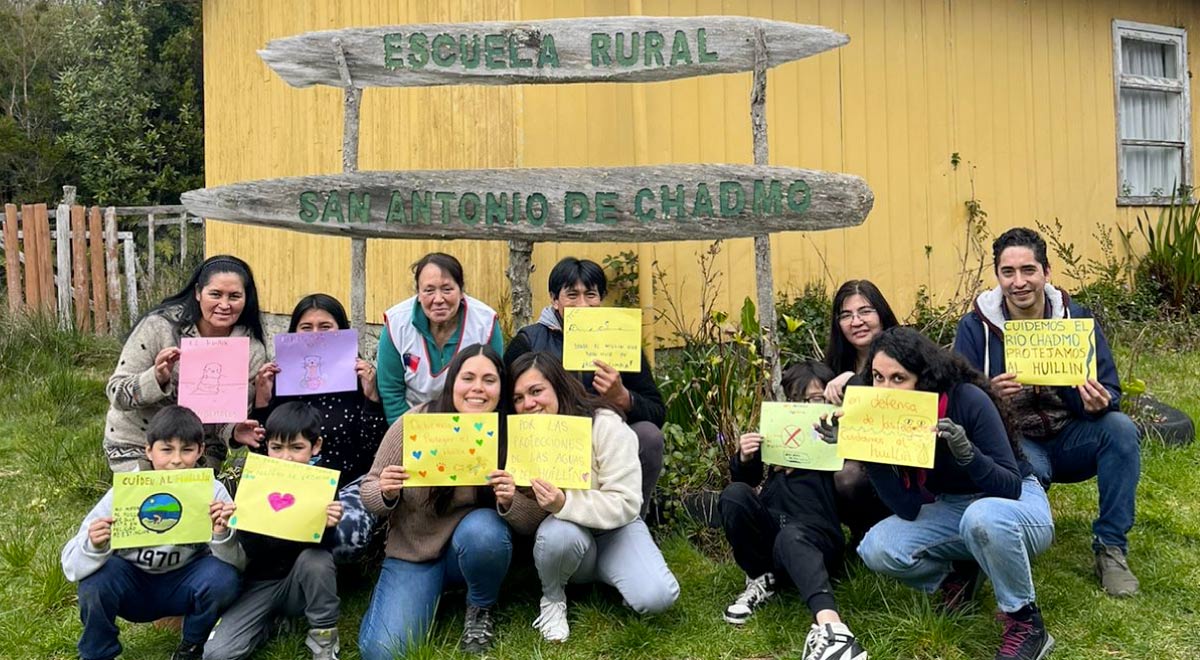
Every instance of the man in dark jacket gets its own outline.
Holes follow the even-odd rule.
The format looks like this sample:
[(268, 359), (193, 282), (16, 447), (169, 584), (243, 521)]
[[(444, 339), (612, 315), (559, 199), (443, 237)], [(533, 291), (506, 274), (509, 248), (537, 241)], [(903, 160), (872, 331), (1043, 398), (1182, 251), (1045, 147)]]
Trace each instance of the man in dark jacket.
[(1071, 302), (1067, 294), (1049, 284), (1050, 272), (1044, 239), (1028, 228), (1013, 228), (993, 242), (994, 267), (999, 286), (978, 296), (973, 310), (959, 322), (953, 348), (990, 378), (994, 392), (1010, 402), (1014, 426), (1022, 435), (1022, 448), (1043, 481), (1080, 482), (1096, 476), (1099, 493), (1099, 514), (1092, 525), (1096, 574), (1110, 596), (1135, 595), (1139, 583), (1127, 565), (1127, 534), (1134, 522), (1136, 488), (1140, 473), (1139, 432), (1129, 417), (1118, 411), (1121, 389), (1112, 355), (1099, 324), (1095, 325), (1098, 377), (1078, 386), (1031, 386), (1019, 384), (1016, 375), (1005, 370), (1004, 327), (1005, 320), (1092, 318), (1091, 312)]
[[(612, 403), (624, 413), (627, 422), (637, 435), (639, 444), (639, 458), (642, 469), (643, 514), (647, 509), (663, 464), (665, 407), (647, 359), (643, 351), (640, 372), (623, 374), (603, 362), (596, 361), (596, 372), (579, 374), (586, 389)], [(570, 307), (600, 307), (607, 292), (607, 278), (601, 266), (593, 261), (566, 257), (553, 268), (549, 276), (550, 305), (543, 309), (537, 322), (521, 329), (510, 343), (504, 355), (505, 366), (509, 369), (519, 355), (533, 351), (546, 351), (563, 359), (563, 334), (562, 327), (563, 309)]]

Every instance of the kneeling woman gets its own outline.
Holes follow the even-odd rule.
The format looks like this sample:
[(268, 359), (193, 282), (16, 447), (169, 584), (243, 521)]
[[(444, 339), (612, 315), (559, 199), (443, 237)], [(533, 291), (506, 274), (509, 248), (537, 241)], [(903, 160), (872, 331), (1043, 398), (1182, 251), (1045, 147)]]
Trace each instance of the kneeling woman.
[[(388, 516), (390, 527), (382, 571), (360, 629), (359, 646), (363, 660), (390, 660), (425, 642), (445, 586), (465, 585), (467, 605), (465, 624), (458, 648), (466, 652), (481, 653), (490, 648), (495, 633), (492, 611), (511, 560), (510, 529), (497, 513), (490, 487), (404, 487), (409, 475), (404, 466), (404, 417), (400, 417), (386, 433), (371, 469), (361, 484), (361, 498), (368, 512)], [(445, 388), (437, 398), (414, 412), (450, 412), (479, 413), (496, 411), (501, 398), (503, 364), (498, 354), (486, 345), (477, 344), (460, 349), (448, 366)]]
[(1048, 548), (1053, 538), (1053, 523), (1046, 494), (1009, 434), (1004, 404), (991, 394), (987, 381), (958, 356), (940, 348), (910, 328), (895, 328), (884, 331), (871, 345), (870, 360), (873, 387), (935, 392), (940, 395), (935, 464), (931, 471), (868, 463), (868, 474), (878, 494), (894, 513), (870, 529), (857, 550), (869, 568), (896, 578), (913, 587), (931, 593), (940, 587), (945, 607), (952, 609), (965, 604), (978, 585), (980, 568), (992, 582), (1005, 628), (997, 659), (1039, 660), (1049, 654), (1055, 642), (1046, 630), (1036, 603), (1030, 558)]
[(536, 527), (534, 559), (544, 591), (535, 625), (546, 640), (563, 641), (569, 636), (564, 587), (569, 582), (582, 583), (599, 581), (616, 587), (629, 607), (643, 615), (667, 610), (678, 598), (680, 588), (643, 521), (638, 516), (641, 505), (641, 474), (636, 435), (608, 404), (587, 395), (579, 381), (566, 374), (557, 358), (544, 352), (525, 353), (513, 362), (511, 374), (513, 407), (518, 414), (559, 414), (592, 417), (592, 489), (564, 491), (542, 479), (532, 479), (532, 498), (513, 489), (511, 475), (499, 470), (492, 478), (499, 508), (517, 529), (531, 529), (527, 521), (544, 518)]

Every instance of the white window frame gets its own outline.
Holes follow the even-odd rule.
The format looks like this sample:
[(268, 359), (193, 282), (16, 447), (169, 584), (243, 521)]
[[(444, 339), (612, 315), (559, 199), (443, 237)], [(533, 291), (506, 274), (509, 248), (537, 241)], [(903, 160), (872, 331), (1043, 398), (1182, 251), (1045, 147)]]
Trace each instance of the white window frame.
[[(1171, 204), (1171, 190), (1166, 195), (1148, 196), (1123, 195), (1125, 178), (1122, 150), (1126, 146), (1157, 146), (1182, 148), (1182, 185), (1193, 186), (1190, 91), (1187, 51), (1187, 33), (1185, 29), (1129, 21), (1113, 20), (1113, 30), (1114, 98), (1116, 115), (1117, 195), (1116, 202), (1118, 206), (1163, 206)], [(1177, 93), (1181, 95), (1180, 130), (1181, 141), (1121, 139), (1121, 89), (1136, 89)], [(1125, 37), (1174, 45), (1177, 58), (1176, 69), (1180, 76), (1179, 80), (1123, 74), (1121, 40)]]

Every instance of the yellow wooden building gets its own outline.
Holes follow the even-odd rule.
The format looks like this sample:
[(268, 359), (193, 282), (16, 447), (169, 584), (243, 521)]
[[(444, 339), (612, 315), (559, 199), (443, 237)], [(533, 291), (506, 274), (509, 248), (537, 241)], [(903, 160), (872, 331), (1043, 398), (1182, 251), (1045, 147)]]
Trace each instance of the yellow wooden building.
[[(408, 0), (204, 0), (204, 39), (207, 184), (213, 186), (245, 180), (341, 171), (342, 92), (329, 87), (290, 88), (255, 54), (268, 40), (310, 31), (358, 26), (644, 14), (677, 16), (731, 14), (823, 25), (850, 35), (848, 46), (769, 71), (767, 99), (771, 164), (848, 172), (864, 177), (875, 193), (875, 207), (862, 227), (816, 233), (785, 233), (773, 237), (776, 289), (794, 290), (823, 279), (831, 290), (846, 278), (874, 279), (900, 312), (909, 310), (921, 285), (943, 298), (953, 293), (968, 237), (966, 201), (977, 199), (993, 235), (1008, 227), (1061, 219), (1065, 238), (1097, 257), (1096, 225), (1127, 228), (1153, 197), (1168, 194), (1175, 181), (1193, 181), (1191, 75), (1197, 52), (1188, 37), (1200, 24), (1200, 3), (1181, 0), (668, 0)], [(451, 169), (723, 162), (752, 163), (749, 100), (751, 73), (645, 84), (367, 89), (363, 100), (360, 169)], [(265, 311), (286, 313), (303, 294), (325, 290), (349, 305), (349, 240), (213, 222), (208, 225), (208, 252), (242, 255), (256, 270)], [(414, 292), (409, 265), (424, 252), (438, 248), (456, 255), (467, 265), (468, 291), (500, 308), (507, 303), (507, 248), (503, 242), (370, 241), (368, 245), (367, 319), (378, 323), (387, 307)], [(631, 249), (669, 274), (670, 294), (683, 309), (696, 309), (699, 279), (695, 255), (707, 242), (649, 244), (537, 244), (534, 256), (534, 313), (546, 303), (545, 276), (557, 258), (571, 254), (596, 258)], [(754, 292), (752, 240), (727, 241), (720, 257), (722, 306), (733, 309)]]

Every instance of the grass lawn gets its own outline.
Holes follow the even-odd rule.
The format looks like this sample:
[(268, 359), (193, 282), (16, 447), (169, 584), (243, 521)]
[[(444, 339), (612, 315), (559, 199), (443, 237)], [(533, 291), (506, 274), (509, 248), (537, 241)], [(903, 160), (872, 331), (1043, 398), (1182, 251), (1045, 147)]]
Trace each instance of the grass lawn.
[[(51, 332), (48, 327), (0, 325), (0, 474), (6, 485), (0, 492), (0, 616), (0, 659), (73, 658), (80, 629), (73, 585), (62, 576), (58, 552), (111, 480), (99, 448), (106, 402), (102, 387), (116, 359), (116, 343)], [(1132, 565), (1142, 582), (1141, 596), (1121, 601), (1104, 596), (1092, 574), (1089, 527), (1097, 505), (1095, 484), (1055, 485), (1050, 494), (1057, 525), (1056, 543), (1034, 565), (1041, 609), (1058, 644), (1055, 660), (1136, 659), (1193, 660), (1200, 652), (1200, 447), (1168, 448), (1151, 442), (1144, 447), (1137, 522), (1131, 537)], [(683, 588), (679, 605), (664, 615), (643, 620), (630, 614), (610, 589), (584, 589), (570, 603), (571, 637), (565, 645), (544, 643), (530, 625), (537, 611), (538, 587), (528, 559), (516, 561), (499, 608), (499, 642), (492, 656), (510, 658), (797, 658), (809, 625), (807, 611), (795, 597), (778, 598), (741, 630), (725, 624), (719, 615), (742, 584), (742, 576), (716, 535), (660, 532), (665, 553)], [(929, 599), (854, 565), (836, 589), (843, 615), (874, 659), (989, 659), (997, 646), (1000, 626), (993, 618), (994, 600), (986, 587), (975, 611), (949, 617), (933, 612)], [(1200, 416), (1200, 353), (1144, 355), (1139, 372), (1155, 393), (1195, 417)], [(341, 575), (343, 659), (356, 659), (357, 626), (365, 609), (375, 569)], [(179, 634), (145, 625), (122, 625), (126, 658), (167, 658)], [(443, 605), (432, 641), (417, 657), (458, 657), (454, 649), (462, 622), (462, 595), (452, 593)], [(257, 660), (305, 658), (301, 632), (276, 639), (253, 657)]]

